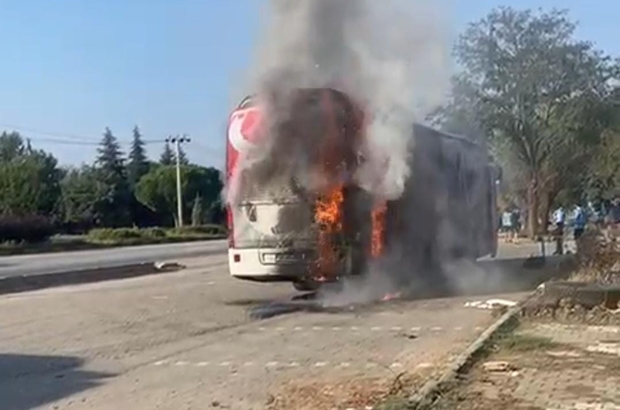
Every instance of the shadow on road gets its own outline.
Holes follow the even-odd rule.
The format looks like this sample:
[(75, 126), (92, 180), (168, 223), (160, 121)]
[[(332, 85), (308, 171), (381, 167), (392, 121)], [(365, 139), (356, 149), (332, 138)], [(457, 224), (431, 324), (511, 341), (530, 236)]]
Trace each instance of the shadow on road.
[[(410, 290), (395, 289), (394, 292), (404, 291), (400, 300), (423, 300), (462, 296), (477, 296), (523, 292), (533, 290), (539, 285), (552, 279), (564, 279), (570, 274), (572, 267), (569, 259), (565, 256), (547, 256), (546, 258), (538, 257), (486, 260), (475, 262), (462, 262), (445, 267), (444, 278), (440, 281), (440, 285), (432, 289), (413, 286)], [(266, 319), (276, 316), (298, 312), (328, 312), (332, 313), (351, 312), (351, 308), (360, 309), (371, 308), (379, 304), (376, 299), (372, 303), (367, 300), (349, 305), (329, 306), (324, 305), (320, 293), (297, 294), (286, 300), (244, 300), (237, 303), (248, 307), (250, 316), (255, 319)], [(332, 289), (329, 295), (333, 299), (336, 292)], [(360, 286), (360, 290), (365, 290)]]
[(84, 360), (76, 357), (56, 356), (43, 356), (12, 354), (0, 354), (0, 407), (4, 410), (26, 410), (41, 406), (97, 386), (101, 384), (103, 379), (114, 375), (82, 370)]

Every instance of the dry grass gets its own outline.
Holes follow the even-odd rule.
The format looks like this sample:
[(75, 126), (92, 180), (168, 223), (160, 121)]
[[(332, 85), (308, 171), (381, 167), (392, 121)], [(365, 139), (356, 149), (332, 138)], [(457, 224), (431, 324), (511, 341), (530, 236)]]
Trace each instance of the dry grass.
[(605, 284), (620, 283), (620, 241), (615, 237), (600, 229), (592, 228), (586, 231), (578, 243), (578, 268), (574, 274), (570, 276), (571, 281), (604, 283)]

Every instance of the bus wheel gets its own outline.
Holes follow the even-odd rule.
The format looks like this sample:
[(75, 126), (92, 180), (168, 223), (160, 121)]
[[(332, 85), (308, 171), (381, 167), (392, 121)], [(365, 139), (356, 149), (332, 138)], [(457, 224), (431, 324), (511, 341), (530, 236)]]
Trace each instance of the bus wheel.
[(318, 290), (321, 284), (318, 282), (311, 279), (304, 279), (297, 281), (293, 282), (293, 287), (298, 291), (303, 292), (307, 292), (314, 291)]

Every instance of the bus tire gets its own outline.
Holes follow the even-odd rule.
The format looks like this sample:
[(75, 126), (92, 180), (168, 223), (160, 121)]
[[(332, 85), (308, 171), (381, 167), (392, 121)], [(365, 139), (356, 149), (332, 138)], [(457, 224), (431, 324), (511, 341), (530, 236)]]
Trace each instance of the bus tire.
[(293, 286), (297, 291), (304, 292), (309, 292), (318, 290), (321, 284), (319, 282), (309, 279), (303, 279), (305, 280), (301, 280), (293, 282)]

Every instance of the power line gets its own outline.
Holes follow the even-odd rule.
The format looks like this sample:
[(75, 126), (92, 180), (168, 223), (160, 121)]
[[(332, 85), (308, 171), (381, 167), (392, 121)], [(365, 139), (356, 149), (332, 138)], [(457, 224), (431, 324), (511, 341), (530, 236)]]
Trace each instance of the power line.
[(99, 140), (92, 137), (79, 136), (77, 135), (64, 133), (60, 133), (35, 129), (16, 125), (0, 123), (0, 127), (12, 129), (19, 131), (36, 133), (37, 134), (46, 135), (54, 137), (59, 137), (69, 139), (82, 140), (89, 140), (94, 141)]
[[(71, 134), (61, 133), (46, 131), (10, 124), (0, 123), (0, 127), (8, 129), (12, 129), (18, 131), (27, 132), (55, 137), (61, 137), (59, 138), (26, 137), (23, 138), (39, 141), (52, 143), (65, 144), (90, 145), (99, 145), (101, 138), (90, 137)], [(161, 143), (165, 142), (165, 139), (158, 139), (156, 140), (142, 140), (144, 144)], [(118, 139), (119, 143), (127, 144), (133, 142), (130, 140), (124, 140)]]

